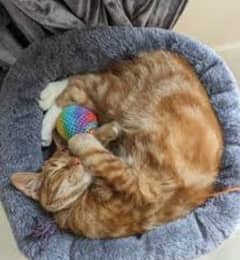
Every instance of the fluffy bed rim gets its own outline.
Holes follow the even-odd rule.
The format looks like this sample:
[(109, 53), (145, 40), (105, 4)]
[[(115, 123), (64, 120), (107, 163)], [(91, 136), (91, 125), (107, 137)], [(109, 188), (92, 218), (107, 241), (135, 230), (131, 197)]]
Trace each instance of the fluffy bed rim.
[(92, 240), (81, 238), (59, 231), (54, 232), (43, 249), (43, 240), (29, 236), (32, 232), (36, 219), (42, 223), (48, 223), (53, 220), (36, 203), (25, 197), (11, 186), (9, 182), (9, 176), (16, 171), (37, 171), (41, 166), (43, 159), (40, 141), (40, 132), (43, 115), (37, 102), (41, 90), (50, 82), (67, 76), (76, 73), (88, 71), (95, 71), (118, 59), (128, 58), (143, 50), (164, 49), (177, 52), (185, 56), (193, 66), (204, 84), (221, 123), (224, 134), (224, 152), (221, 169), (217, 183), (220, 187), (228, 187), (240, 185), (240, 99), (236, 81), (230, 70), (218, 55), (204, 44), (173, 32), (161, 29), (148, 28), (104, 27), (79, 31), (75, 30), (67, 32), (61, 35), (49, 38), (34, 44), (24, 51), (22, 55), (12, 67), (4, 81), (0, 95), (0, 196), (19, 247), (28, 258), (36, 260), (54, 259), (107, 259), (111, 260), (154, 259), (168, 260), (177, 259), (192, 259), (210, 251), (218, 245), (234, 231), (240, 219), (240, 193), (234, 193), (220, 196), (210, 200), (204, 205), (195, 210), (185, 218), (158, 228), (139, 237), (132, 237), (113, 240)]

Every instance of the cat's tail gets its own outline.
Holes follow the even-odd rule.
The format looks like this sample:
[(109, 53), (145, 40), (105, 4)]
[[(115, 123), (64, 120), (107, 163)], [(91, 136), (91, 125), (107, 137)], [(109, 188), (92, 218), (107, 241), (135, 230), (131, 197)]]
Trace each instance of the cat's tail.
[(215, 191), (210, 194), (210, 198), (218, 197), (218, 196), (234, 192), (240, 192), (240, 186), (235, 186), (237, 187), (229, 187), (219, 191)]

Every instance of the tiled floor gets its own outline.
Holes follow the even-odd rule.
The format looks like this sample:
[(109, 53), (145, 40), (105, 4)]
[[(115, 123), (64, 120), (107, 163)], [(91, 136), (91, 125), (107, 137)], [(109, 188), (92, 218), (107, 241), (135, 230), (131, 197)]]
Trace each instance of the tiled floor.
[[(26, 258), (21, 255), (16, 246), (16, 244), (13, 237), (7, 220), (4, 212), (1, 206), (0, 207), (0, 229), (1, 233), (0, 238), (0, 260), (25, 260)], [(234, 235), (231, 239), (227, 240), (223, 245), (216, 250), (210, 254), (199, 259), (197, 260), (239, 260), (240, 258), (240, 233)]]
[(0, 238), (0, 260), (22, 260), (27, 259), (21, 255), (16, 246), (13, 236), (11, 232), (10, 227), (4, 212), (1, 206), (0, 207), (0, 233), (1, 231)]
[(222, 246), (221, 246), (213, 252), (206, 256), (204, 256), (197, 260), (239, 260), (240, 258), (240, 232), (239, 232), (235, 234), (231, 237), (231, 238), (225, 241)]

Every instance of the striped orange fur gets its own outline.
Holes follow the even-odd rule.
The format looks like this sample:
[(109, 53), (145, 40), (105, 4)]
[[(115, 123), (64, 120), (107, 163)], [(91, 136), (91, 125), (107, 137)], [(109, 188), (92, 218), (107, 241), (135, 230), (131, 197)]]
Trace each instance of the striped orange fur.
[(102, 126), (91, 135), (87, 134), (76, 135), (68, 143), (69, 150), (63, 149), (64, 145), (57, 141), (58, 148), (54, 155), (45, 164), (39, 174), (19, 173), (12, 177), (13, 184), (27, 195), (39, 201), (46, 210), (52, 212), (60, 228), (92, 238), (112, 238), (140, 234), (162, 224), (184, 216), (193, 209), (206, 201), (214, 192), (214, 186), (220, 163), (223, 147), (223, 139), (220, 125), (203, 86), (193, 69), (184, 58), (176, 54), (165, 51), (154, 51), (150, 53), (141, 53), (136, 58), (113, 64), (103, 71), (74, 76), (69, 79), (69, 85), (57, 100), (57, 105), (63, 107), (70, 104), (80, 104), (94, 111), (97, 115)]

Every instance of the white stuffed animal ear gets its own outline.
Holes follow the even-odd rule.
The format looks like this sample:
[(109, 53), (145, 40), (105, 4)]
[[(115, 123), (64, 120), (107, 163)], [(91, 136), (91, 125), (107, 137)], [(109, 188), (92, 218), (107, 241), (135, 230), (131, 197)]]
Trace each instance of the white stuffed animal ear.
[(43, 120), (41, 134), (41, 138), (42, 146), (44, 147), (49, 147), (52, 141), (52, 133), (55, 127), (56, 122), (57, 118), (61, 112), (63, 108), (58, 107), (55, 102), (57, 98), (65, 89), (68, 85), (68, 79), (67, 79), (65, 80), (49, 83), (45, 89), (41, 92), (40, 97), (39, 104), (40, 108), (44, 111), (46, 111), (46, 113)]
[(59, 115), (62, 111), (62, 109), (55, 104), (46, 112), (46, 113), (43, 119), (42, 125), (41, 136), (42, 147), (47, 147), (51, 145), (53, 132), (56, 124), (57, 119)]
[(39, 200), (39, 191), (41, 186), (42, 180), (41, 174), (28, 172), (19, 172), (10, 177), (11, 182), (16, 188), (22, 192), (27, 196), (30, 197), (35, 200)]
[(55, 103), (55, 102), (57, 98), (65, 89), (68, 85), (68, 79), (64, 79), (64, 80), (52, 82), (47, 85), (45, 89), (41, 92), (40, 96), (39, 105), (42, 110), (45, 111), (49, 110)]

